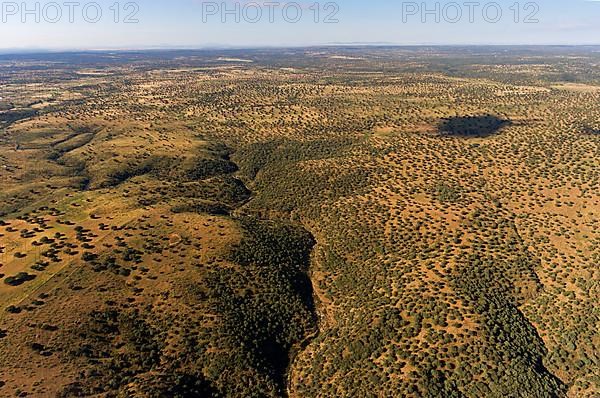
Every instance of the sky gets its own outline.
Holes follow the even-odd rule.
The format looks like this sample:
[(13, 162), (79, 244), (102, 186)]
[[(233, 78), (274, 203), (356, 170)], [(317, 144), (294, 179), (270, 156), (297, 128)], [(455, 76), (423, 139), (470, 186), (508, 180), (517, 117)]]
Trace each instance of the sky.
[(302, 0), (295, 1), (232, 0), (222, 1), (184, 0), (139, 0), (135, 2), (109, 0), (81, 1), (68, 0), (8, 1), (0, 0), (0, 50), (37, 50), (180, 48), (293, 46), (305, 46), (339, 44), (450, 45), (471, 44), (600, 44), (600, 0), (539, 0), (535, 2), (510, 0), (482, 1), (463, 0), (449, 1), (355, 0), (322, 1)]

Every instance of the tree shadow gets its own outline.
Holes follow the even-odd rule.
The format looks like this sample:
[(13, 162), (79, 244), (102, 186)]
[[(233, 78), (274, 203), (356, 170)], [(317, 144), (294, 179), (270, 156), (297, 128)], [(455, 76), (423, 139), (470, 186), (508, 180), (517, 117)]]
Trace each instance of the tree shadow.
[(488, 115), (470, 116), (462, 116), (446, 118), (442, 119), (438, 126), (438, 132), (443, 136), (472, 137), (487, 137), (498, 133), (503, 128), (511, 124), (510, 120), (505, 120), (489, 114)]
[(594, 128), (586, 126), (586, 127), (583, 128), (583, 131), (585, 134), (596, 135), (600, 136), (600, 128)]

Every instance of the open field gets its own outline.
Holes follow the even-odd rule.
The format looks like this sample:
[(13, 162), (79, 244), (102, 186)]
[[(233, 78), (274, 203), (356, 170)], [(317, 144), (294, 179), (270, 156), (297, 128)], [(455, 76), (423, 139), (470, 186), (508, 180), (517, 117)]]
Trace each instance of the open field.
[(95, 53), (0, 56), (0, 396), (282, 397), (598, 397), (600, 385), (600, 52), (585, 48), (372, 48), (312, 49)]

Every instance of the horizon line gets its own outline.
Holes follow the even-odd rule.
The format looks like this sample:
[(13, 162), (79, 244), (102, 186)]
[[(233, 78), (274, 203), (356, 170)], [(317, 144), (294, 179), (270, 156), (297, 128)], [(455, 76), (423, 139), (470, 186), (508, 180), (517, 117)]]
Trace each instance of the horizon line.
[(533, 44), (529, 43), (512, 43), (508, 44), (496, 43), (421, 43), (404, 44), (387, 42), (334, 42), (321, 44), (289, 45), (231, 45), (221, 44), (197, 46), (138, 46), (100, 47), (79, 48), (75, 47), (56, 48), (48, 47), (24, 47), (0, 48), (0, 55), (9, 55), (55, 53), (100, 52), (105, 52), (109, 51), (120, 52), (155, 51), (191, 51), (214, 50), (248, 50), (271, 49), (291, 49), (336, 47), (340, 48), (349, 47), (457, 47), (573, 47), (600, 47), (600, 43), (596, 44), (572, 43), (568, 44), (562, 43)]

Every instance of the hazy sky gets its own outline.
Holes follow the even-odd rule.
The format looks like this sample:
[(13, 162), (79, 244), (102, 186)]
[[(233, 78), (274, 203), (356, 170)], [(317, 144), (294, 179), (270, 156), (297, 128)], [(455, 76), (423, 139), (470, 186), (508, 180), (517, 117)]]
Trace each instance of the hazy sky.
[[(36, 12), (34, 0), (26, 2), (30, 15), (24, 12), (21, 1), (13, 2), (1, 1), (0, 32), (0, 49), (28, 48), (79, 49), (167, 47), (316, 45), (336, 43), (445, 44), (600, 44), (600, 1), (572, 0), (541, 0), (535, 3), (498, 0), (494, 2), (440, 1), (436, 10), (436, 1), (403, 2), (399, 0), (340, 0), (331, 4), (326, 0), (317, 3), (310, 1), (267, 3), (263, 1), (225, 1), (210, 2), (199, 0), (141, 0), (130, 4), (125, 0), (115, 4), (114, 0), (81, 1), (78, 6), (65, 4), (63, 0), (49, 1), (41, 0)], [(138, 22), (124, 23), (125, 17), (133, 11)], [(92, 23), (97, 17), (97, 7), (103, 12), (98, 22)], [(423, 16), (424, 7), (434, 12)], [(225, 8), (234, 12), (224, 16)], [(326, 17), (334, 12), (333, 16), (325, 23)], [(498, 8), (502, 14), (497, 23), (498, 15)], [(115, 8), (121, 9), (115, 16)], [(235, 11), (236, 2), (239, 10)]]

